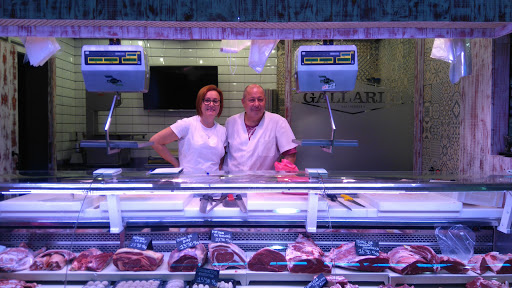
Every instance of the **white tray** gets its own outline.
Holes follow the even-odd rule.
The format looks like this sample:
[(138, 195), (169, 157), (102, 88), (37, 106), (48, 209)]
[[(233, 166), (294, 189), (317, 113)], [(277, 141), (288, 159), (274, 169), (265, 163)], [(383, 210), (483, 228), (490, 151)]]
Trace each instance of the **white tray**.
[(433, 193), (373, 193), (367, 194), (361, 193), (360, 196), (362, 198), (373, 207), (380, 211), (411, 211), (415, 212), (436, 211), (460, 211), (463, 207), (462, 203), (452, 198)]

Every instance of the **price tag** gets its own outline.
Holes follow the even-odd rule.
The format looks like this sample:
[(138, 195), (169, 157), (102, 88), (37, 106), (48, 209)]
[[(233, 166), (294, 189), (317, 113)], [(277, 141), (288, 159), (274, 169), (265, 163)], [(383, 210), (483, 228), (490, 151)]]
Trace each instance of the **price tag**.
[(153, 250), (152, 241), (153, 240), (149, 237), (145, 237), (141, 236), (134, 235), (136, 236), (133, 236), (129, 245), (128, 248), (132, 248), (144, 251), (147, 250)]
[(193, 234), (189, 234), (186, 236), (179, 238), (176, 239), (176, 245), (178, 250), (180, 251), (184, 250), (188, 248), (192, 248), (200, 244), (198, 234), (196, 233), (191, 233)]
[(323, 274), (320, 274), (310, 282), (305, 288), (320, 288), (324, 286), (327, 282), (327, 280)]
[(360, 256), (379, 256), (379, 242), (370, 240), (356, 240), (355, 243), (356, 250), (356, 254)]
[(214, 230), (212, 230), (211, 235), (211, 241), (217, 243), (232, 243), (232, 232), (228, 231)]
[(217, 283), (219, 278), (219, 272), (221, 271), (216, 270), (198, 267), (196, 271), (194, 279), (194, 283), (207, 285), (211, 287), (217, 287)]

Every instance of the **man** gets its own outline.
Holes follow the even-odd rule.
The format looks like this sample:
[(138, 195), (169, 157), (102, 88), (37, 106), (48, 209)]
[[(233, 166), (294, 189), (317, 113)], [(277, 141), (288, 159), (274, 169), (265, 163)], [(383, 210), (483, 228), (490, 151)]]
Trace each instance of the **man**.
[(240, 113), (230, 117), (226, 120), (225, 125), (228, 137), (228, 145), (225, 169), (231, 173), (239, 171), (256, 170), (274, 170), (274, 162), (278, 161), (280, 156), (294, 164), (296, 157), (296, 144), (291, 141), (296, 138), (287, 121), (279, 115), (265, 111), (265, 97), (263, 88), (256, 84), (251, 84), (245, 88), (242, 101), (245, 112)]

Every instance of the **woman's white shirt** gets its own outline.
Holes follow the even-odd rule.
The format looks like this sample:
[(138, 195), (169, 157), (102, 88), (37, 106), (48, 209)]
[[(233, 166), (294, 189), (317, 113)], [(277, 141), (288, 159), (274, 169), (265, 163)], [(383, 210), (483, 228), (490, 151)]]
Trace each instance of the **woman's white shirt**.
[(182, 119), (171, 125), (170, 127), (179, 138), (178, 144), (179, 148), (179, 158), (180, 166), (186, 172), (197, 173), (219, 171), (219, 166), (221, 158), (225, 155), (225, 146), (227, 145), (226, 128), (216, 122), (212, 128), (205, 127), (200, 121), (200, 116), (197, 115), (192, 117)]

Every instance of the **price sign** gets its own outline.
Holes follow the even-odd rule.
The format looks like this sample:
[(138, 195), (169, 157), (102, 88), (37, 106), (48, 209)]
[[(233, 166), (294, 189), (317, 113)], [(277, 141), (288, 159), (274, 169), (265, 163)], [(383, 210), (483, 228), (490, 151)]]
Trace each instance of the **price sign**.
[(186, 236), (179, 238), (176, 239), (176, 245), (178, 250), (180, 251), (184, 250), (188, 248), (192, 248), (200, 244), (198, 234), (196, 233), (191, 233), (193, 234), (189, 234)]
[(320, 288), (324, 286), (327, 282), (327, 280), (323, 274), (320, 274), (310, 282), (305, 288)]
[(211, 238), (212, 242), (219, 243), (232, 243), (232, 232), (228, 231), (214, 230), (212, 230), (211, 234)]
[(356, 240), (355, 243), (356, 250), (356, 254), (360, 256), (379, 256), (379, 242), (370, 240)]
[(129, 245), (128, 248), (132, 248), (144, 251), (147, 250), (153, 250), (152, 241), (151, 237), (135, 236), (137, 235), (133, 236)]
[(196, 271), (194, 279), (194, 283), (207, 285), (211, 287), (217, 287), (217, 283), (219, 278), (219, 271), (217, 270), (210, 269), (198, 267)]

